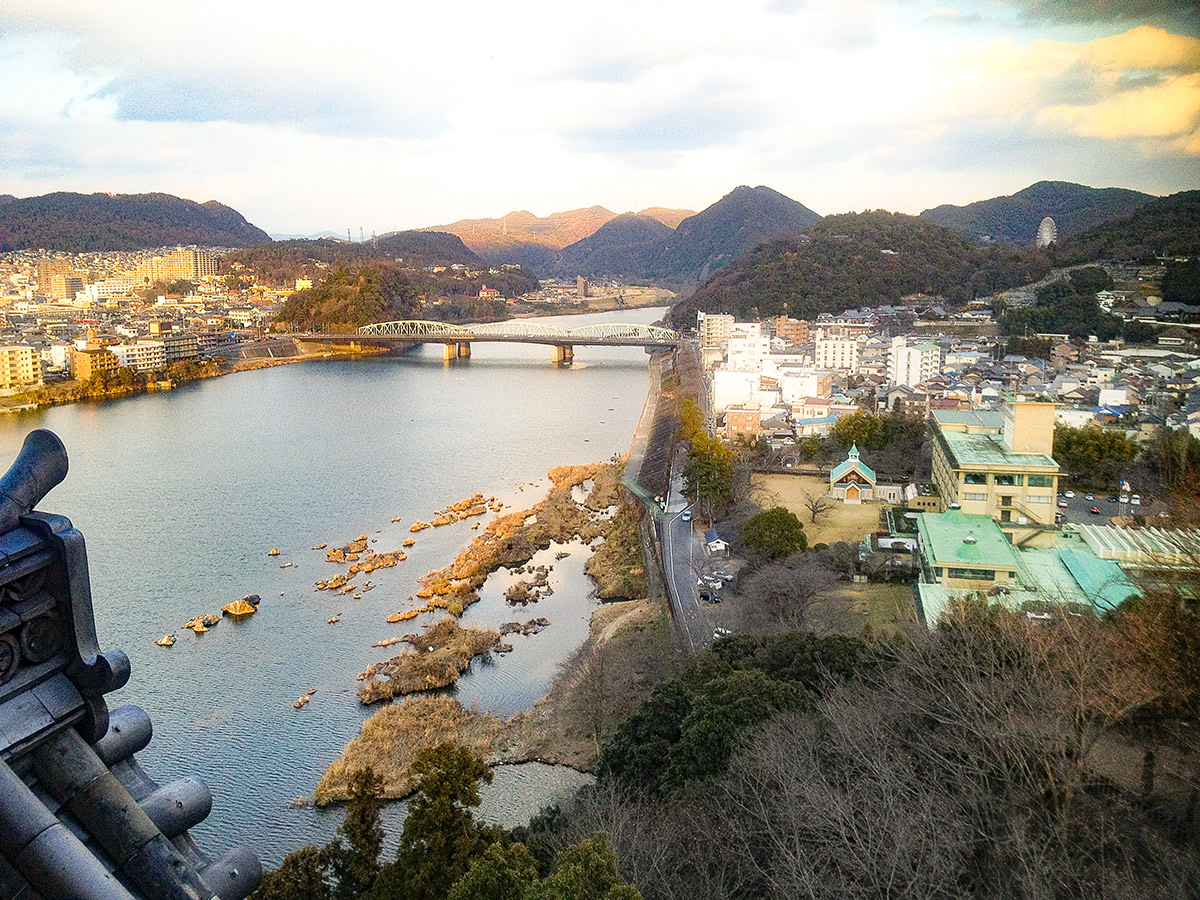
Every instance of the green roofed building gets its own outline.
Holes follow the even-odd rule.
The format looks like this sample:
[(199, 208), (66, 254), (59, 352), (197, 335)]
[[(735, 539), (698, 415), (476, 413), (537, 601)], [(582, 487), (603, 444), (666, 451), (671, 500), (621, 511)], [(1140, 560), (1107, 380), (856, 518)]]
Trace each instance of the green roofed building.
[(996, 522), (988, 516), (966, 513), (960, 510), (951, 510), (942, 514), (921, 514), (917, 515), (918, 549), (921, 559), (923, 580), (951, 589), (970, 590), (988, 590), (995, 585), (1010, 586), (1016, 583), (1019, 565), (1016, 551)]
[(947, 507), (956, 504), (964, 512), (992, 517), (1015, 543), (1024, 543), (1054, 530), (1059, 466), (1052, 457), (1055, 403), (1010, 402), (1001, 413), (968, 411), (935, 412), (935, 438), (933, 460), (933, 481)]

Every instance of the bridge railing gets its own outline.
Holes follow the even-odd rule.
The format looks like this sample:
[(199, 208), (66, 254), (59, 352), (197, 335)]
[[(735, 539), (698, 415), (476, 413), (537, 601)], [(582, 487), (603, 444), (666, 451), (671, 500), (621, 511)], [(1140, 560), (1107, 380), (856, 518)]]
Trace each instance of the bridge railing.
[(359, 334), (465, 341), (495, 337), (515, 339), (526, 338), (542, 340), (559, 339), (565, 344), (593, 341), (622, 341), (670, 344), (679, 342), (679, 333), (659, 326), (619, 323), (606, 323), (589, 325), (568, 329), (530, 320), (517, 320), (468, 326), (419, 320), (400, 320), (363, 326), (358, 329)]

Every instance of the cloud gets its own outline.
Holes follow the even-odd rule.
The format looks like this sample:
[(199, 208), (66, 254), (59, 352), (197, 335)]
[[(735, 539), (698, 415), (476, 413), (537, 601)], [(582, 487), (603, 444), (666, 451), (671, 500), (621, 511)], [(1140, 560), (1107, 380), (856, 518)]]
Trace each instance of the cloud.
[(1178, 26), (1188, 26), (1192, 32), (1200, 25), (1200, 4), (1194, 0), (987, 0), (994, 5), (1015, 10), (1025, 22), (1033, 24), (1049, 22), (1118, 24), (1143, 21), (1173, 22)]

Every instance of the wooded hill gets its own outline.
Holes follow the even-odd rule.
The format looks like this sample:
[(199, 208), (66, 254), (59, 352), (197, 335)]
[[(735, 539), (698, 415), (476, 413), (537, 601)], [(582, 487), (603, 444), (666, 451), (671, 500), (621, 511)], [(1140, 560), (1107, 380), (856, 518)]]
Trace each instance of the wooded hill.
[(1050, 270), (1046, 253), (998, 246), (976, 247), (950, 230), (917, 217), (879, 211), (828, 216), (802, 232), (768, 241), (720, 271), (690, 297), (673, 307), (670, 320), (678, 327), (693, 323), (696, 311), (730, 313), (742, 319), (782, 314), (805, 318), (865, 305), (879, 306), (916, 293), (944, 296), (952, 304), (1038, 280)]
[(1155, 198), (1142, 192), (1117, 188), (1098, 189), (1068, 182), (1040, 181), (1012, 195), (980, 201), (963, 206), (943, 205), (921, 212), (920, 217), (949, 228), (973, 243), (998, 242), (1026, 246), (1033, 246), (1041, 220), (1048, 215), (1055, 220), (1060, 243), (1102, 223), (1126, 217)]
[(0, 252), (39, 248), (75, 253), (101, 251), (150, 249), (176, 245), (193, 245), (213, 247), (244, 247), (270, 240), (265, 232), (251, 224), (237, 211), (216, 201), (200, 203), (161, 193), (118, 195), (104, 193), (86, 194), (59, 192), (31, 198), (12, 198), (0, 203)]
[[(485, 283), (510, 298), (538, 289), (537, 277), (523, 269), (488, 272), (488, 264), (467, 249), (455, 235), (411, 231), (394, 233), (369, 242), (352, 243), (326, 239), (275, 242), (224, 255), (221, 269), (233, 279), (254, 277), (258, 282), (279, 287), (291, 286), (297, 278), (310, 278), (314, 288), (298, 291), (285, 304), (278, 318), (298, 330), (346, 331), (374, 322), (427, 316), (450, 321), (491, 321), (508, 315), (504, 301), (481, 301), (478, 295)], [(450, 266), (459, 262), (478, 274), (470, 275), (448, 269), (439, 273), (427, 271), (428, 266)]]
[(554, 268), (555, 274), (568, 277), (578, 274), (591, 278), (627, 278), (681, 284), (702, 282), (711, 274), (749, 251), (763, 241), (807, 227), (820, 220), (820, 216), (801, 204), (769, 188), (740, 186), (701, 212), (685, 219), (673, 230), (656, 232), (644, 219), (610, 223), (629, 239), (625, 244), (616, 235), (602, 228), (595, 234), (564, 249)]
[(1100, 225), (1074, 237), (1060, 242), (1054, 253), (1060, 265), (1105, 260), (1134, 260), (1151, 259), (1156, 255), (1175, 256), (1200, 254), (1200, 191), (1193, 190), (1153, 199), (1125, 217)]

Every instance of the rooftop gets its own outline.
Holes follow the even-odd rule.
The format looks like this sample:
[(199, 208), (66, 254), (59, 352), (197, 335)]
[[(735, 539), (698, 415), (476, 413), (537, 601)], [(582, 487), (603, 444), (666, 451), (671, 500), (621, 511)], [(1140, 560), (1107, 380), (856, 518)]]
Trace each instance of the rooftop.
[(937, 425), (950, 425), (1001, 429), (1003, 425), (1003, 417), (1000, 412), (987, 410), (946, 410), (933, 413)]
[(1046, 454), (1013, 452), (1004, 442), (1002, 434), (975, 434), (963, 432), (941, 430), (941, 435), (956, 463), (961, 466), (995, 466), (1048, 468), (1058, 470), (1058, 465), (1053, 458)]
[[(936, 566), (959, 564), (967, 566), (1014, 569), (1019, 568), (1016, 552), (997, 524), (988, 516), (963, 513), (960, 509), (938, 514), (924, 513), (917, 515), (917, 527), (929, 558)], [(963, 540), (969, 537), (972, 541)]]

